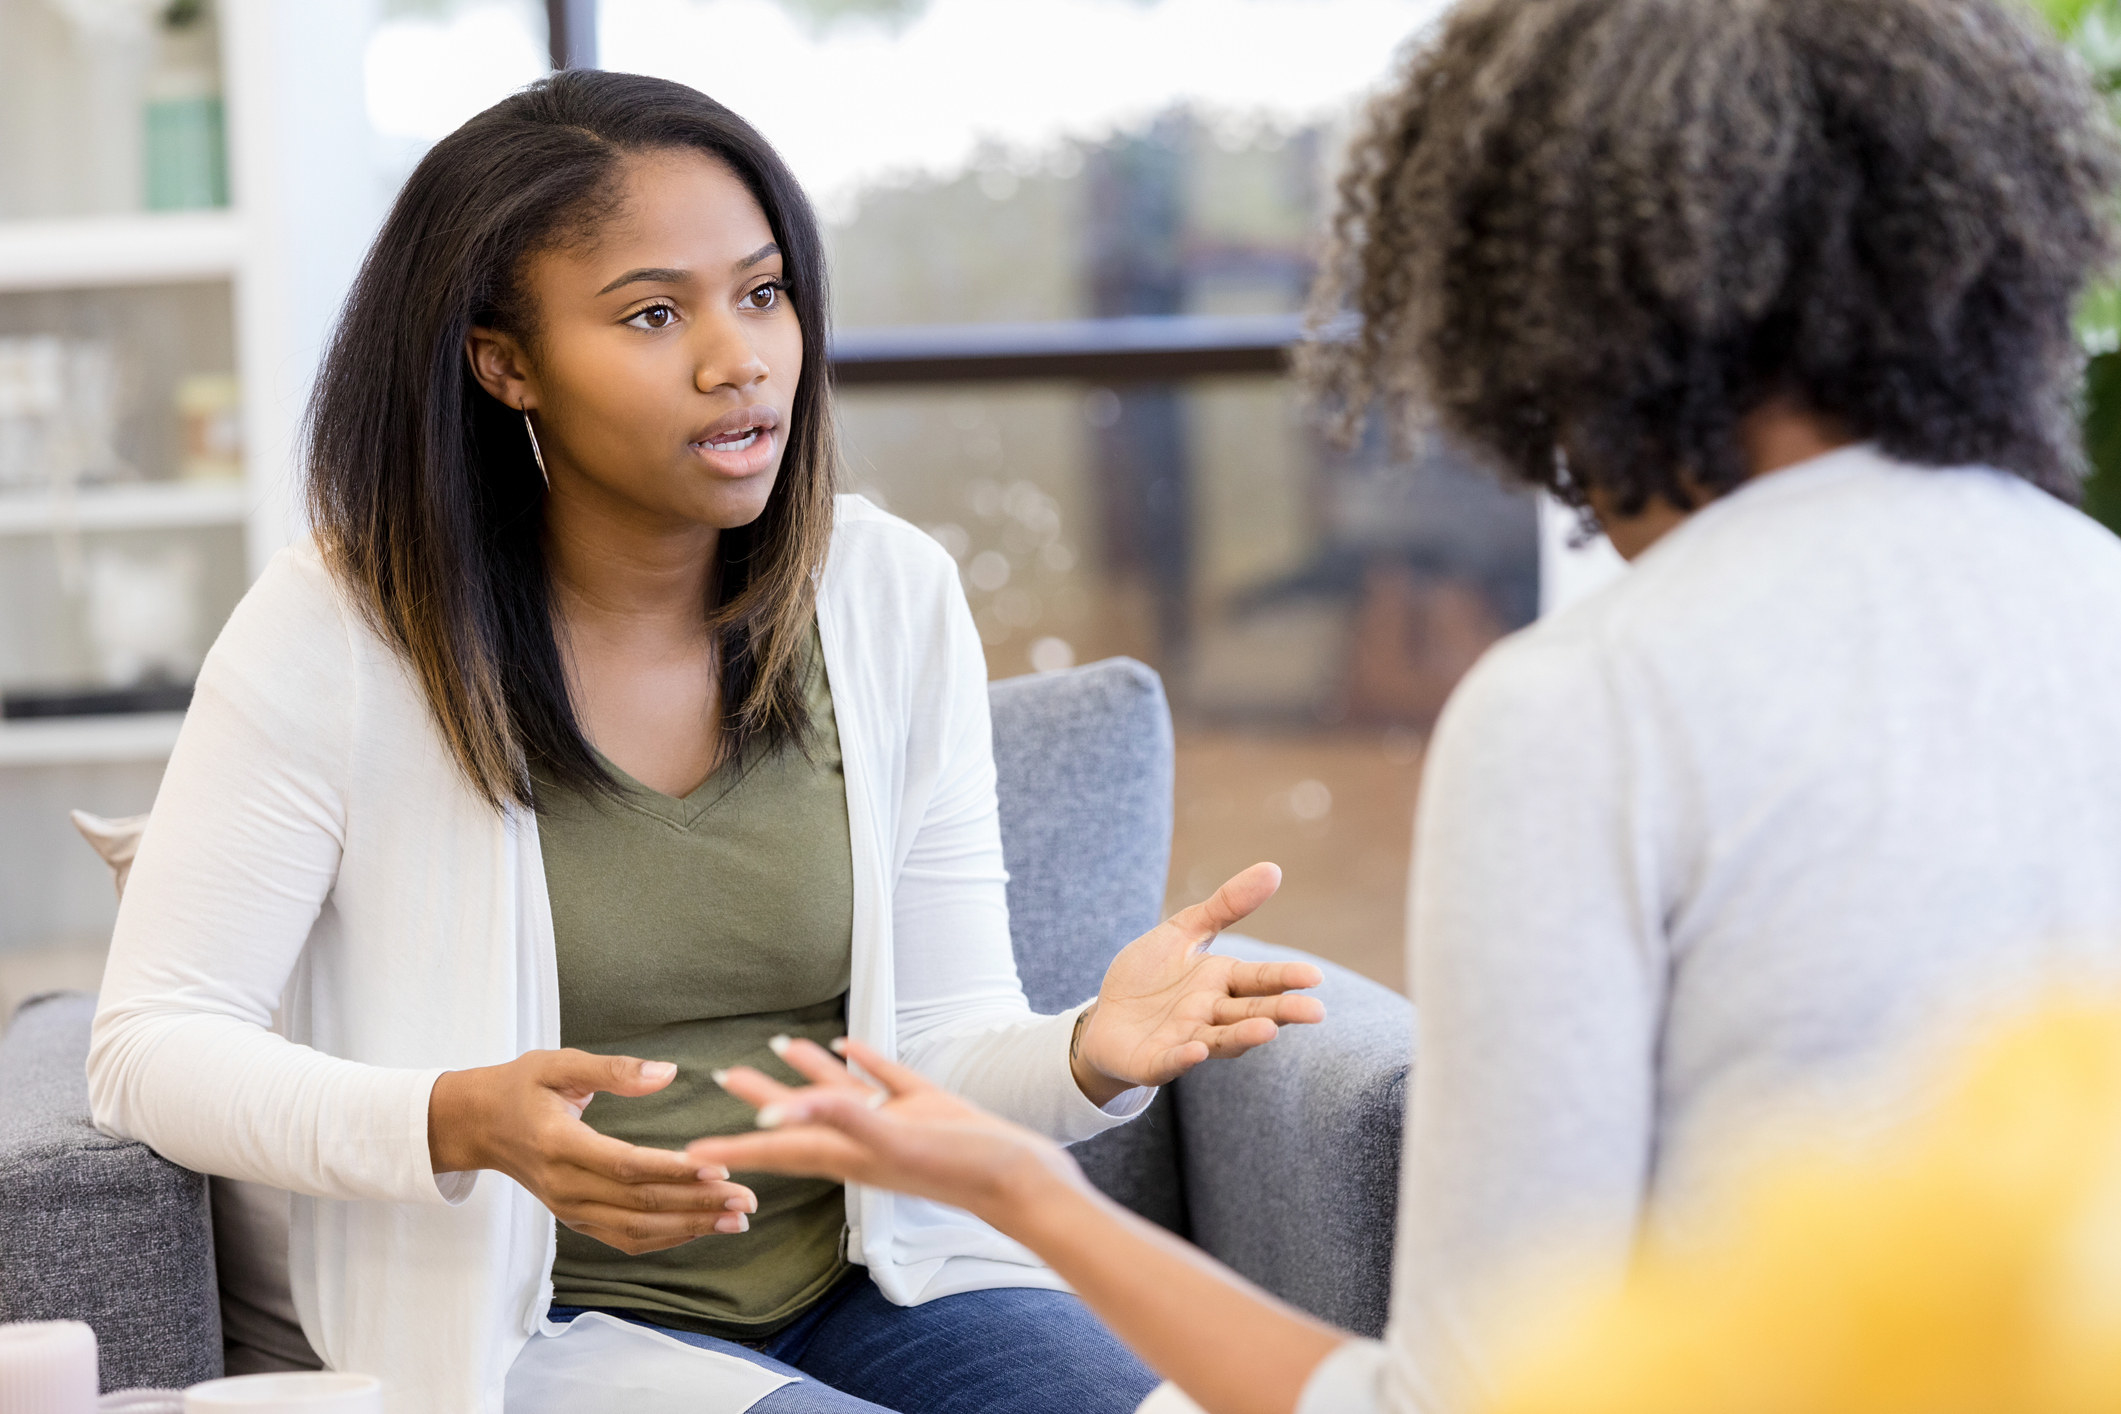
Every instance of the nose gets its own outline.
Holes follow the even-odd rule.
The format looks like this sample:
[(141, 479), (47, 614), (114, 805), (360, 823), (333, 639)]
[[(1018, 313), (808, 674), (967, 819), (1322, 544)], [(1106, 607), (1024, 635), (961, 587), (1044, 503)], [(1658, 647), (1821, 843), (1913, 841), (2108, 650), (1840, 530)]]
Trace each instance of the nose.
[(769, 377), (770, 369), (754, 345), (743, 323), (731, 314), (715, 320), (703, 320), (696, 326), (701, 332), (702, 346), (695, 366), (695, 383), (700, 392), (709, 392), (725, 387), (741, 390), (754, 386)]

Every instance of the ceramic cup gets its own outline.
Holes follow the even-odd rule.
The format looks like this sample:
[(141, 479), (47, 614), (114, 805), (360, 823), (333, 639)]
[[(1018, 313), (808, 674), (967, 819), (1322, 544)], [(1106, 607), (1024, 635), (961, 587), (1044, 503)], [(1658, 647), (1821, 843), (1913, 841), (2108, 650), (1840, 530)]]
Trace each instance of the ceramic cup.
[(94, 1406), (98, 1414), (184, 1414), (184, 1393), (179, 1390), (134, 1389), (104, 1394)]
[(371, 1376), (332, 1372), (303, 1372), (234, 1376), (194, 1386), (185, 1392), (184, 1414), (382, 1414), (383, 1405), (380, 1381)]

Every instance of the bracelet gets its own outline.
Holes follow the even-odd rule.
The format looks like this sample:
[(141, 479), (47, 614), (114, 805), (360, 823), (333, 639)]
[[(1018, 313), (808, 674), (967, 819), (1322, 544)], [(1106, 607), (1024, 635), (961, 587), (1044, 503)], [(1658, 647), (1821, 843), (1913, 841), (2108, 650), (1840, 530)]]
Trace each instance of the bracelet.
[(1092, 1014), (1097, 1009), (1094, 1001), (1078, 1013), (1073, 1025), (1068, 1053), (1071, 1065), (1080, 1063), (1080, 1045), (1083, 1033)]

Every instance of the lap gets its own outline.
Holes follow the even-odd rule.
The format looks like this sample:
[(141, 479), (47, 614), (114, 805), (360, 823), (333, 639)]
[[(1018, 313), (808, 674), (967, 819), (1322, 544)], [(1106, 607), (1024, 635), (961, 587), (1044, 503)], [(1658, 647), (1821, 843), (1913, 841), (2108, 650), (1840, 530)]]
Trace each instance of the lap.
[[(952, 1295), (913, 1307), (894, 1306), (859, 1269), (821, 1304), (759, 1349), (701, 1334), (655, 1326), (678, 1340), (800, 1378), (753, 1404), (751, 1414), (1133, 1414), (1159, 1380), (1070, 1293), (1026, 1288), (1003, 1288)], [(577, 1313), (573, 1308), (554, 1308), (554, 1318), (565, 1321)]]
[[(853, 1283), (807, 1332), (801, 1348), (776, 1352), (806, 1374), (839, 1391), (909, 1414), (1131, 1414), (1158, 1383), (1158, 1379), (1070, 1293), (1024, 1288), (1000, 1288), (945, 1297), (914, 1307), (893, 1306), (868, 1280)], [(759, 1414), (781, 1414), (761, 1404)]]

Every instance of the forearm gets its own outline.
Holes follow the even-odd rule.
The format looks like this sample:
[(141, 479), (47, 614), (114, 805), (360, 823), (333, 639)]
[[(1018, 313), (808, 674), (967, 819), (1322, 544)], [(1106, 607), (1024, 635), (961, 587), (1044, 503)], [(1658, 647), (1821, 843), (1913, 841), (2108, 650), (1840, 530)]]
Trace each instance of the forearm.
[(1307, 1380), (1321, 1360), (1351, 1338), (1261, 1291), (1190, 1245), (1122, 1208), (1081, 1182), (1047, 1170), (1033, 1176), (988, 1221), (1038, 1254), (1073, 1287), (1094, 1312), (1148, 1363), (1213, 1414), (1291, 1414)]
[(1077, 1143), (1126, 1121), (1146, 1106), (1154, 1091), (1118, 1091), (1116, 1109), (1107, 1110), (1083, 1091), (1069, 1059), (1074, 1020), (1072, 1012), (1049, 1017), (1025, 1011), (1017, 1016), (965, 1027), (952, 1034), (930, 1034), (901, 1042), (900, 1059), (937, 1084), (987, 1110), (1064, 1144)]
[(184, 1167), (321, 1197), (422, 1203), (447, 1201), (429, 1166), (425, 1124), (426, 1100), (435, 1072), (362, 1065), (296, 1045), (251, 1024), (220, 1015), (161, 1015), (108, 1002), (96, 1023), (88, 1069), (93, 1118), (103, 1131), (141, 1140)]

